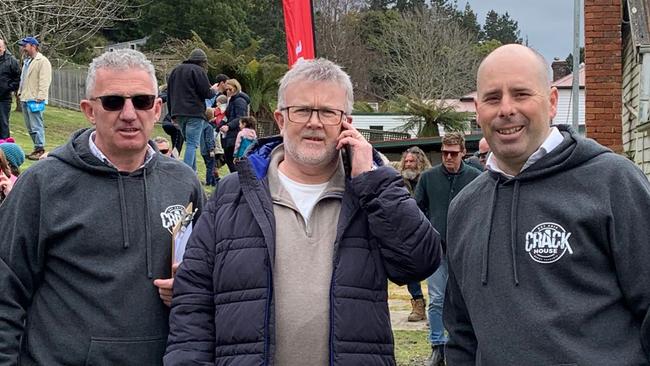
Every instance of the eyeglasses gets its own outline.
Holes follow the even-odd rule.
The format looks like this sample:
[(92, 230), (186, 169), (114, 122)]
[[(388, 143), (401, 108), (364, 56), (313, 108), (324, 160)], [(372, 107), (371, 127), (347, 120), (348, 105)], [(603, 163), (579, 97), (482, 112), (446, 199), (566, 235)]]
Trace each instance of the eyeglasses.
[(159, 150), (161, 154), (165, 155), (166, 154), (169, 152), (169, 149), (162, 149), (160, 150)]
[(456, 151), (442, 150), (441, 152), (444, 158), (445, 157), (448, 155), (452, 158), (456, 158), (461, 152), (462, 151)]
[(318, 109), (304, 106), (289, 106), (281, 109), (288, 112), (288, 120), (295, 123), (306, 123), (310, 120), (313, 113), (317, 112), (318, 118), (323, 125), (337, 125), (341, 123), (343, 116), (345, 112), (337, 109), (323, 108)]
[(136, 95), (132, 96), (110, 95), (106, 95), (93, 98), (90, 98), (90, 100), (100, 100), (103, 108), (107, 111), (119, 111), (123, 109), (126, 99), (131, 99), (133, 105), (136, 110), (148, 110), (153, 108), (156, 97), (155, 95)]

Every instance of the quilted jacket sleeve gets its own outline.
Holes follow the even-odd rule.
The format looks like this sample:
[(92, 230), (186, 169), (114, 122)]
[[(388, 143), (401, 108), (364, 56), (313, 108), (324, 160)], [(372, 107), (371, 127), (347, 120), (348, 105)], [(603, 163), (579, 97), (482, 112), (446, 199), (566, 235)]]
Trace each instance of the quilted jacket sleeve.
[(164, 360), (164, 365), (212, 365), (214, 361), (214, 315), (212, 277), (214, 250), (215, 194), (206, 207), (199, 219), (189, 241), (183, 260), (175, 277), (173, 289), (173, 297), (170, 315), (170, 331), (166, 353)]
[(371, 235), (378, 239), (387, 274), (390, 280), (400, 285), (426, 278), (436, 270), (441, 260), (440, 236), (421, 211), (405, 187), (402, 178), (397, 171), (384, 165), (373, 171), (367, 172), (352, 179), (352, 187), (355, 193), (359, 197), (361, 206), (367, 213)]

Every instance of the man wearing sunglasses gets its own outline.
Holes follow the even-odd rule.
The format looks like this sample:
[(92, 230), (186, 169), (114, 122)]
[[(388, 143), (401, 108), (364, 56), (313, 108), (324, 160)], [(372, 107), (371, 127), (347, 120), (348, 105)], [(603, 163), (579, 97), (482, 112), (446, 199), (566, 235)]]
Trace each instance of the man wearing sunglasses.
[(0, 315), (0, 365), (30, 364), (41, 365), (161, 365), (168, 332), (168, 304), (171, 298), (172, 272), (171, 248), (172, 232), (185, 213), (189, 203), (201, 212), (203, 192), (195, 174), (181, 162), (156, 153), (154, 142), (149, 140), (154, 124), (160, 116), (162, 102), (156, 97), (157, 83), (153, 65), (138, 51), (125, 49), (106, 53), (94, 59), (89, 68), (86, 83), (86, 98), (81, 103), (81, 109), (93, 127), (75, 132), (68, 143), (50, 152), (48, 157), (24, 173), (0, 208), (0, 229), (4, 237), (0, 242)]
[(351, 123), (353, 91), (349, 76), (337, 65), (324, 59), (297, 61), (282, 79), (278, 91), (278, 107), (274, 114), (282, 135), (259, 140), (238, 163), (237, 172), (221, 179), (204, 215), (199, 220), (175, 280), (166, 365), (395, 365), (390, 319), (387, 301), (387, 279), (402, 284), (423, 279), (435, 270), (440, 259), (439, 238), (406, 189), (399, 173), (383, 163), (378, 154)]
[[(435, 229), (439, 232), (442, 238), (443, 251), (446, 250), (445, 240), (447, 232), (447, 213), (451, 200), (467, 185), (479, 175), (480, 171), (465, 163), (463, 159), (465, 152), (465, 140), (463, 134), (456, 132), (450, 132), (443, 135), (441, 153), (442, 163), (422, 173), (415, 190), (415, 198), (419, 206), (427, 216)], [(427, 279), (429, 302), (428, 307), (429, 329), (429, 342), (432, 348), (431, 356), (427, 362), (427, 366), (444, 366), (444, 346), (447, 341), (442, 320), (443, 305), (447, 278), (447, 263), (444, 257), (438, 270)]]

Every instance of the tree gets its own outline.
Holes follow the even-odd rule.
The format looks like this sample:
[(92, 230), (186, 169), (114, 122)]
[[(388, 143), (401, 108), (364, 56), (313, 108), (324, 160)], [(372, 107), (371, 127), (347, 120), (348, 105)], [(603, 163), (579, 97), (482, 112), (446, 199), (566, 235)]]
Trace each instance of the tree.
[(115, 22), (138, 18), (141, 5), (133, 4), (128, 0), (33, 0), (29, 1), (17, 0), (1, 0), (0, 5), (0, 16), (3, 20), (0, 24), (0, 37), (6, 40), (17, 40), (29, 35), (36, 36), (53, 51), (75, 47), (89, 39), (100, 30), (111, 25)]
[[(160, 0), (156, 1), (142, 0), (136, 1), (147, 1), (142, 16), (129, 22), (121, 23), (106, 32), (107, 38), (117, 42), (149, 36), (146, 48), (152, 50), (156, 49), (172, 38), (183, 39), (191, 39), (193, 31), (203, 39), (208, 46), (216, 48), (226, 39), (232, 40), (238, 47), (243, 48), (249, 46), (255, 35), (248, 23), (251, 9), (256, 10), (263, 8), (265, 11), (270, 8), (259, 5), (255, 6), (253, 0), (240, 0), (236, 1), (224, 0), (189, 0), (180, 2), (176, 0)], [(256, 14), (254, 19), (260, 19)]]
[(483, 29), (482, 40), (487, 41), (494, 39), (499, 41), (503, 44), (516, 43), (522, 43), (522, 39), (520, 37), (520, 31), (518, 28), (518, 22), (511, 18), (507, 12), (501, 16), (493, 10), (490, 10), (487, 14)]
[(403, 94), (422, 100), (432, 99), (437, 100), (458, 97), (474, 89), (474, 75), (480, 60), (472, 37), (457, 23), (433, 9), (425, 9), (400, 15), (399, 26), (384, 28), (378, 47), (383, 53), (382, 64), (377, 66), (385, 76), (388, 83), (384, 86), (392, 95)]
[(192, 38), (185, 40), (171, 39), (163, 46), (162, 50), (173, 55), (178, 59), (183, 59), (189, 54), (191, 50), (198, 47), (204, 50), (208, 57), (208, 74), (214, 76), (218, 73), (224, 73), (240, 82), (242, 88), (251, 98), (251, 113), (262, 121), (272, 119), (272, 115), (275, 108), (277, 90), (279, 80), (287, 70), (287, 65), (274, 55), (268, 55), (258, 59), (257, 56), (260, 46), (257, 41), (253, 41), (248, 47), (240, 49), (230, 40), (223, 41), (219, 48), (212, 48), (204, 42), (198, 34), (193, 31)]
[(439, 125), (446, 131), (457, 131), (462, 132), (467, 129), (471, 117), (471, 113), (467, 112), (457, 112), (453, 106), (447, 105), (444, 101), (428, 100), (424, 101), (419, 99), (401, 95), (396, 98), (395, 105), (399, 111), (412, 116), (407, 123), (400, 127), (404, 132), (416, 130), (418, 137), (434, 137), (439, 136)]
[(469, 3), (466, 3), (465, 7), (463, 11), (458, 13), (458, 20), (461, 26), (473, 34), (474, 39), (478, 42), (481, 31), (481, 27), (477, 20), (477, 16), (472, 9)]
[[(573, 70), (573, 57), (572, 53), (569, 53), (565, 60), (569, 69), (569, 70)], [(585, 57), (585, 49), (584, 47), (580, 47), (579, 52), (579, 61), (580, 63), (584, 63)]]

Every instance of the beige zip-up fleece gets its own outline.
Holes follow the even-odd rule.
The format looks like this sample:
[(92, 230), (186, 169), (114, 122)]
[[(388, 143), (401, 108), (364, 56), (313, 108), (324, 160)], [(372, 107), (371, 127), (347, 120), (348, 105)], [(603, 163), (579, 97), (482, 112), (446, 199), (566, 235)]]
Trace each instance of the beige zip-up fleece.
[(40, 99), (47, 100), (52, 77), (52, 68), (48, 59), (39, 52), (35, 56), (30, 63), (20, 91), (19, 92), (20, 99), (24, 102), (29, 100)]
[(273, 281), (275, 308), (275, 332), (276, 348), (274, 364), (283, 366), (302, 365), (327, 365), (329, 361), (330, 289), (333, 267), (335, 237), (345, 182), (345, 175), (341, 161), (315, 206), (308, 223), (303, 218), (289, 194), (280, 181), (278, 175), (278, 166), (284, 158), (283, 145), (279, 145), (272, 153), (268, 173), (268, 178), (276, 223), (276, 248)]

